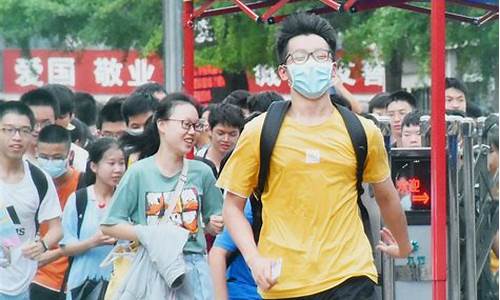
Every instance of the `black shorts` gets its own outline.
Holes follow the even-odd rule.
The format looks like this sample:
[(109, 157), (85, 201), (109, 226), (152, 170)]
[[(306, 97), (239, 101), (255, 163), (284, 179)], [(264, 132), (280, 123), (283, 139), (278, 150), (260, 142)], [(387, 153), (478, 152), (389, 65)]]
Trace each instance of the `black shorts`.
[(375, 284), (372, 280), (365, 276), (359, 277), (353, 277), (348, 279), (339, 285), (325, 291), (312, 295), (302, 297), (292, 298), (287, 298), (293, 300), (376, 300)]

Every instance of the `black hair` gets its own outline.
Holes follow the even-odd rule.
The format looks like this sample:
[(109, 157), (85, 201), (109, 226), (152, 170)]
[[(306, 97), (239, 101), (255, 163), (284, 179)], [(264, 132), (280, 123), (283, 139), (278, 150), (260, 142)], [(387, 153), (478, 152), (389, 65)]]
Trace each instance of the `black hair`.
[(121, 104), (123, 104), (123, 103), (126, 99), (126, 97), (112, 96), (114, 97), (109, 98), (109, 100), (105, 103), (108, 104), (109, 104), (117, 102)]
[(208, 120), (211, 129), (212, 129), (219, 124), (223, 125), (238, 128), (240, 132), (243, 127), (245, 119), (242, 110), (238, 107), (234, 105), (225, 103), (221, 103), (216, 105), (211, 108)]
[(390, 94), (389, 99), (386, 103), (386, 108), (392, 103), (397, 101), (401, 101), (406, 102), (413, 108), (416, 108), (416, 100), (414, 96), (410, 93), (402, 90), (400, 90)]
[(130, 117), (134, 116), (148, 112), (154, 112), (158, 105), (158, 101), (150, 97), (143, 94), (133, 94), (125, 99), (122, 105), (122, 114), (127, 125), (128, 125)]
[(71, 144), (71, 139), (70, 134), (67, 129), (55, 124), (50, 124), (41, 129), (38, 138), (38, 142), (53, 144), (64, 144), (69, 151)]
[(283, 97), (279, 94), (273, 91), (265, 91), (267, 92), (262, 92), (257, 94), (251, 95), (247, 98), (248, 107), (250, 112), (266, 112), (272, 102), (277, 101), (284, 101)]
[(336, 94), (330, 94), (330, 99), (333, 105), (340, 105), (345, 107), (352, 111), (352, 106), (350, 102), (344, 97), (342, 95)]
[[(163, 86), (158, 83), (154, 82), (151, 82), (140, 85), (133, 91), (133, 94), (141, 94), (148, 95), (154, 98), (153, 94), (157, 92), (162, 92), (166, 94), (168, 94), (167, 93)], [(163, 99), (158, 99), (161, 100)]]
[(97, 140), (89, 147), (88, 151), (89, 155), (85, 173), (85, 180), (87, 186), (94, 184), (96, 180), (96, 174), (92, 171), (91, 166), (90, 168), (91, 163), (97, 164), (103, 159), (105, 152), (111, 149), (116, 149), (121, 150), (125, 157), (125, 152), (119, 142), (112, 138), (104, 137)]
[(483, 116), (483, 112), (480, 106), (473, 102), (468, 102), (466, 106), (466, 115), (467, 117), (476, 118)]
[(389, 93), (384, 92), (376, 95), (369, 101), (369, 105), (368, 110), (369, 113), (373, 113), (373, 109), (385, 109), (386, 107), (386, 103), (389, 101), (390, 95)]
[(22, 102), (16, 101), (6, 101), (8, 102), (4, 102), (0, 103), (0, 120), (2, 120), (4, 116), (10, 113), (11, 113), (27, 117), (29, 120), (32, 130), (34, 127), (36, 122), (35, 119), (33, 111), (26, 104)]
[(59, 106), (57, 101), (53, 95), (48, 91), (44, 89), (39, 88), (31, 90), (23, 94), (20, 99), (21, 102), (29, 106), (48, 106), (53, 109), (55, 118), (58, 118), (60, 114)]
[(416, 111), (413, 111), (409, 113), (403, 118), (402, 125), (402, 127), (416, 126), (420, 126), (420, 119), (421, 115), (420, 112)]
[(112, 102), (111, 99), (109, 102), (105, 104), (99, 113), (98, 119), (96, 125), (96, 126), (100, 131), (102, 128), (102, 124), (106, 122), (119, 122), (124, 121), (124, 118), (122, 114), (122, 103), (118, 101), (116, 101)]
[(169, 93), (164, 99), (161, 100), (176, 101), (181, 101), (188, 102), (194, 105), (198, 112), (198, 115), (201, 116), (201, 112), (203, 111), (203, 107), (199, 104), (197, 100), (191, 96), (187, 94), (179, 92)]
[(82, 148), (86, 148), (94, 139), (94, 137), (90, 131), (89, 127), (84, 123), (78, 119), (75, 118), (70, 121), (73, 126), (75, 127), (74, 129), (70, 131), (71, 139), (74, 143), (78, 142)]
[(336, 32), (327, 20), (317, 15), (300, 12), (291, 15), (284, 20), (277, 36), (276, 47), (277, 58), (279, 64), (284, 64), (286, 56), (288, 55), (288, 44), (289, 40), (297, 36), (314, 34), (319, 36), (325, 40), (333, 54), (336, 52)]
[(88, 93), (78, 92), (74, 94), (75, 110), (75, 117), (87, 125), (92, 126), (96, 124), (97, 114), (97, 103), (94, 97)]
[(222, 102), (222, 103), (226, 103), (238, 106), (242, 109), (249, 109), (249, 106), (247, 100), (250, 95), (251, 95), (247, 90), (239, 89), (240, 90), (235, 90), (228, 95)]
[(450, 77), (447, 77), (445, 80), (445, 89), (452, 88), (456, 89), (460, 91), (465, 95), (463, 96), (467, 96), (467, 90), (465, 86), (459, 79)]
[[(144, 131), (141, 135), (132, 137), (125, 135), (121, 140), (123, 147), (130, 149), (127, 153), (132, 153), (139, 152), (139, 159), (148, 157), (154, 154), (158, 151), (160, 144), (160, 137), (157, 125), (157, 121), (161, 119), (168, 119), (176, 106), (184, 104), (189, 104), (196, 108), (197, 104), (192, 98), (185, 94), (179, 93), (170, 94), (160, 102), (156, 110), (146, 123)], [(174, 97), (176, 95), (179, 97)]]
[(74, 94), (72, 90), (65, 86), (60, 84), (49, 84), (42, 87), (41, 89), (44, 89), (48, 91), (52, 94), (54, 98), (57, 102), (59, 107), (59, 116), (67, 114), (73, 114), (75, 109)]

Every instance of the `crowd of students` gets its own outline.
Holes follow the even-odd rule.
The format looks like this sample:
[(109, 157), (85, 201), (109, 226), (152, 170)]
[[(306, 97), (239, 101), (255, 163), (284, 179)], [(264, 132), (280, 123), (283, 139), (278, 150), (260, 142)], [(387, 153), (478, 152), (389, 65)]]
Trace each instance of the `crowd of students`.
[[(349, 126), (340, 121), (341, 105), (361, 114), (361, 107), (333, 72), (334, 31), (325, 20), (314, 15), (298, 14), (285, 21), (277, 43), (280, 66), (278, 74), (292, 86), (291, 106), (271, 160), (269, 184), (262, 196), (262, 230), (258, 252), (250, 227), (256, 211), (248, 199), (259, 182), (259, 140), (265, 118), (261, 114), (282, 97), (274, 92), (251, 94), (243, 90), (234, 91), (221, 102), (202, 107), (191, 96), (181, 93), (167, 93), (159, 84), (149, 83), (139, 87), (128, 97), (112, 97), (101, 107), (88, 93), (75, 93), (63, 85), (49, 85), (24, 93), (19, 100), (0, 103), (0, 247), (0, 299), (91, 299), (148, 299), (258, 299), (264, 298), (337, 299), (374, 299), (373, 284), (377, 279), (369, 244), (357, 213), (356, 160), (348, 135)], [(378, 249), (396, 257), (405, 257), (410, 251), (404, 216), (390, 176), (381, 132), (369, 120), (357, 117), (366, 135), (368, 147), (362, 178), (373, 185), (382, 214), (389, 228), (383, 230)], [(420, 147), (419, 116), (415, 111), (416, 100), (410, 93), (400, 92), (378, 95), (370, 103), (370, 113), (390, 116), (394, 146)], [(448, 80), (447, 103), (452, 109), (465, 111), (465, 90)], [(337, 93), (331, 96), (326, 92), (332, 85)]]

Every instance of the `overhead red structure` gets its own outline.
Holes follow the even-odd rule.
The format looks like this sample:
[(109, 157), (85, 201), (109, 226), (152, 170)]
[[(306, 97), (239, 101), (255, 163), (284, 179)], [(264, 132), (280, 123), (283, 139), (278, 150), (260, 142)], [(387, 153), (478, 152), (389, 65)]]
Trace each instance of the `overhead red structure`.
[[(322, 5), (308, 12), (320, 14), (336, 12), (341, 13), (352, 13), (385, 7), (394, 7), (420, 13), (431, 14), (431, 73), (432, 82), (431, 91), (432, 101), (431, 130), (432, 147), (431, 152), (431, 190), (432, 208), (431, 217), (433, 252), (432, 258), (433, 272), (433, 300), (446, 300), (447, 288), (447, 258), (446, 211), (447, 203), (446, 168), (446, 133), (444, 96), (445, 86), (445, 70), (446, 18), (470, 23), (479, 26), (493, 19), (498, 19), (499, 9), (498, 0), (431, 0), (431, 7), (425, 6), (419, 1), (391, 0), (349, 0), (345, 1), (323, 0), (316, 0)], [(263, 24), (273, 24), (282, 20), (287, 15), (276, 15), (286, 4), (300, 2), (305, 0), (264, 0), (252, 2), (237, 0), (232, 0), (233, 5), (211, 8), (218, 0), (206, 0), (198, 8), (194, 9), (192, 0), (184, 0), (184, 80), (186, 92), (192, 94), (194, 90), (193, 82), (194, 78), (194, 23), (196, 19), (242, 12), (256, 22)], [(485, 10), (484, 15), (478, 17), (464, 15), (446, 11), (446, 2)], [(267, 9), (259, 15), (258, 10)]]

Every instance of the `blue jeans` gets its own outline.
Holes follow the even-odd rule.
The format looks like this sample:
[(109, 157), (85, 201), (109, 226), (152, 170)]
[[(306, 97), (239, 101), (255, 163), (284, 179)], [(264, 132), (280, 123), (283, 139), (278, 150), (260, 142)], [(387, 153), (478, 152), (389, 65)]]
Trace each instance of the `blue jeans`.
[(211, 274), (206, 255), (198, 254), (185, 254), (184, 258), (186, 266), (186, 274), (183, 286), (176, 290), (176, 299), (181, 300), (212, 300), (215, 298), (213, 284)]
[(12, 296), (0, 293), (0, 300), (28, 300), (30, 299), (29, 294), (29, 290), (26, 290), (26, 291), (18, 295)]

